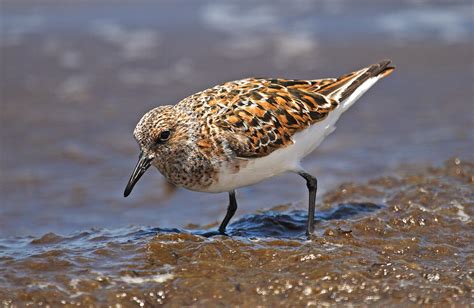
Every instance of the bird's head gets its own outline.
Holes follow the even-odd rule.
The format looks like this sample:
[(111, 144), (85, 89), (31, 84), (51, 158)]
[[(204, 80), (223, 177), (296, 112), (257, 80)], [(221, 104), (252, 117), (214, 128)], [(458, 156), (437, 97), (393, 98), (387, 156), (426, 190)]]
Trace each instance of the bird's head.
[(140, 147), (140, 153), (138, 162), (128, 182), (123, 195), (127, 197), (131, 192), (134, 186), (145, 172), (152, 164), (159, 166), (162, 161), (166, 159), (170, 152), (170, 149), (173, 145), (176, 135), (177, 122), (175, 118), (176, 116), (173, 106), (161, 106), (151, 110), (144, 115), (137, 124), (133, 134)]

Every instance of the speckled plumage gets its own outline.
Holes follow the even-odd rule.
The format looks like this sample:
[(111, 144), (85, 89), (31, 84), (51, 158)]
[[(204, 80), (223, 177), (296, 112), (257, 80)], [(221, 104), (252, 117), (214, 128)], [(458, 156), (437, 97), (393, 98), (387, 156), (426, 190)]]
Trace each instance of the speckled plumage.
[[(134, 134), (141, 147), (151, 154), (155, 150), (157, 158), (153, 163), (171, 183), (193, 190), (206, 191), (218, 180), (219, 168), (227, 168), (230, 173), (237, 173), (246, 160), (266, 156), (278, 149), (284, 148), (294, 143), (292, 138), (296, 133), (323, 120), (336, 108), (360, 85), (369, 78), (391, 72), (392, 68), (388, 66), (389, 62), (385, 61), (337, 78), (313, 80), (297, 80), (250, 78), (228, 82), (189, 96), (174, 106), (166, 106), (158, 107), (146, 113), (137, 125)], [(161, 130), (171, 130), (170, 140), (163, 144), (155, 144)]]
[(155, 108), (144, 115), (135, 128), (134, 135), (142, 151), (139, 162), (125, 191), (125, 195), (129, 194), (134, 184), (151, 163), (172, 183), (191, 190), (209, 192), (229, 192), (236, 208), (234, 189), (252, 184), (287, 171), (297, 172), (307, 180), (309, 185), (316, 185), (316, 179), (304, 172), (300, 165), (300, 160), (312, 151), (332, 131), (339, 116), (379, 79), (391, 73), (394, 68), (389, 66), (390, 61), (386, 60), (340, 77), (314, 80), (297, 80), (250, 78), (224, 83), (189, 96), (173, 106), (163, 106)]

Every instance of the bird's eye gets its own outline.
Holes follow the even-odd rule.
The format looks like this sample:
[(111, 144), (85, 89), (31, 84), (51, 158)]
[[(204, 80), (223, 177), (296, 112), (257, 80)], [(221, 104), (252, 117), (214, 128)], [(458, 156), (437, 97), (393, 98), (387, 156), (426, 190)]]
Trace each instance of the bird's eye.
[(171, 134), (169, 130), (164, 130), (166, 131), (162, 131), (159, 136), (157, 142), (158, 140), (158, 144), (159, 143), (163, 142), (169, 139), (170, 135)]

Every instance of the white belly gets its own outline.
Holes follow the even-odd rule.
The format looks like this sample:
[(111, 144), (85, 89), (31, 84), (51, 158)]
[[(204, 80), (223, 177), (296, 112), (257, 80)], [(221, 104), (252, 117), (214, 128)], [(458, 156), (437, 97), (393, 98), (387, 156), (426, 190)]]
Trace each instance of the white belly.
[(209, 192), (228, 192), (240, 187), (248, 186), (288, 171), (297, 172), (302, 170), (300, 164), (301, 160), (316, 148), (324, 139), (328, 135), (335, 130), (335, 125), (341, 114), (347, 110), (354, 102), (378, 80), (378, 78), (373, 78), (368, 80), (362, 85), (338, 107), (329, 114), (327, 118), (320, 122), (318, 122), (304, 130), (297, 133), (293, 136), (294, 144), (277, 150), (264, 157), (246, 160), (242, 160), (242, 166), (236, 174), (231, 167), (227, 168), (224, 165), (219, 172), (217, 181), (213, 184), (202, 191)]

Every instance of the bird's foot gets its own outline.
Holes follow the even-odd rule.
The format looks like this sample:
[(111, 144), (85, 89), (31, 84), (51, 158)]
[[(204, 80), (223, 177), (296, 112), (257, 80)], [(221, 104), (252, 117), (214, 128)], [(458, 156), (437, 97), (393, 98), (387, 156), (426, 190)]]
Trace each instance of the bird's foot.
[(313, 240), (317, 237), (316, 236), (313, 232), (308, 232), (308, 231), (305, 233), (307, 240)]

